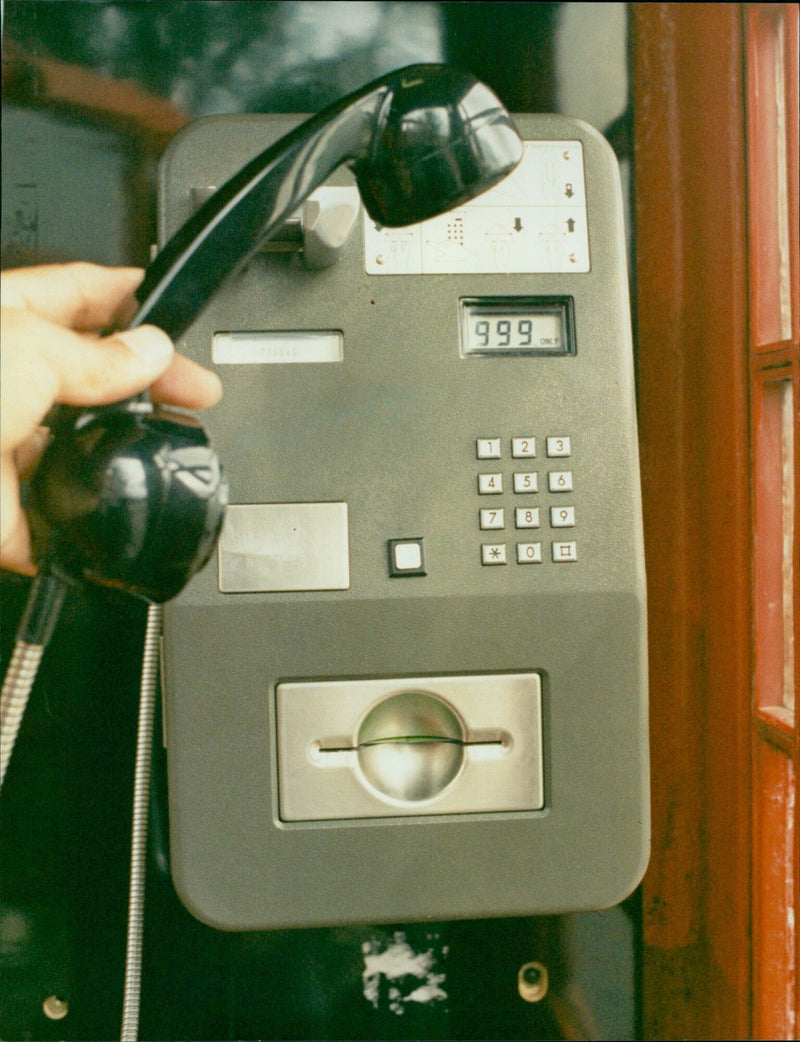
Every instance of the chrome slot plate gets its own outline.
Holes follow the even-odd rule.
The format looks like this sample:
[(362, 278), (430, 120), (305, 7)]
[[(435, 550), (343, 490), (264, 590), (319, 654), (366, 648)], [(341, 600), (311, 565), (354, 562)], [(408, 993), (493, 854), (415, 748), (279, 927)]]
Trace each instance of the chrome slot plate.
[[(286, 821), (310, 821), (540, 810), (544, 805), (541, 679), (538, 673), (393, 678), (374, 680), (332, 680), (278, 683), (276, 703), (280, 819)], [(462, 719), (467, 739), (463, 767), (448, 787), (431, 800), (410, 802), (392, 801), (373, 791), (359, 770), (355, 746), (358, 727), (365, 714), (383, 698), (409, 691), (424, 691), (442, 698)], [(502, 755), (492, 755), (486, 740), (499, 735), (508, 736)], [(330, 766), (319, 765), (330, 755)]]

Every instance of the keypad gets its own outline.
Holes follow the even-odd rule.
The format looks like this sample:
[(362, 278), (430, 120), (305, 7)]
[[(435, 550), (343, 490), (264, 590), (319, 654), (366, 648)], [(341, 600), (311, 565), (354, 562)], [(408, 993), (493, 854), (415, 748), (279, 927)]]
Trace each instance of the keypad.
[[(521, 431), (508, 437), (498, 435), (476, 438), (478, 508), (477, 513), (481, 563), (485, 566), (564, 564), (578, 561), (578, 512), (572, 496), (576, 489), (572, 436), (564, 433), (536, 433)], [(489, 496), (502, 496), (502, 501), (488, 500)]]

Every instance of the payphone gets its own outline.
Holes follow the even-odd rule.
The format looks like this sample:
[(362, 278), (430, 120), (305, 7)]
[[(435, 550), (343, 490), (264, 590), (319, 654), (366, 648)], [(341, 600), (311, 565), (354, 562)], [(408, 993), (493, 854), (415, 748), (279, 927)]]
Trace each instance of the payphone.
[[(215, 560), (164, 610), (164, 694), (172, 873), (183, 902), (202, 920), (227, 930), (535, 914), (604, 907), (628, 895), (645, 869), (649, 840), (645, 596), (632, 354), (621, 196), (615, 157), (602, 138), (588, 126), (557, 115), (514, 117), (525, 144), (522, 162), (505, 181), (452, 211), (405, 228), (382, 228), (363, 212), (350, 173), (339, 168), (271, 244), (219, 292), (181, 340), (181, 350), (220, 371), (226, 395), (208, 422), (233, 490)], [(192, 123), (171, 143), (160, 168), (160, 238), (168, 240), (212, 190), (300, 121), (280, 116), (224, 116)]]

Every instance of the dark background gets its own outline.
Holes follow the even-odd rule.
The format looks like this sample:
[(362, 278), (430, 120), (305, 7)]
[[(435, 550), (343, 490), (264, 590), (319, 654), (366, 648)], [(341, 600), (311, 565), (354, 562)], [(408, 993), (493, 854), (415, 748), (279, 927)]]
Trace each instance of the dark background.
[[(513, 112), (563, 112), (590, 121), (609, 137), (622, 163), (624, 185), (630, 184), (626, 5), (565, 3), (283, 2), (8, 0), (4, 3), (2, 266), (82, 259), (105, 263), (146, 264), (155, 234), (155, 173), (159, 155), (172, 135), (192, 117), (224, 112), (312, 112), (388, 70), (418, 61), (448, 61), (469, 69), (492, 86)], [(169, 876), (161, 760), (155, 759), (141, 1033), (143, 1039), (638, 1038), (638, 901), (593, 914), (541, 918), (225, 934), (199, 924), (177, 902)], [(124, 956), (130, 811), (143, 605), (88, 589), (71, 593), (30, 702), (0, 803), (0, 1032), (5, 1039), (108, 1039), (119, 1035)], [(400, 933), (414, 951), (432, 953), (446, 999), (397, 1005), (383, 984), (374, 998), (365, 994), (363, 945), (376, 950), (398, 942)], [(4, 669), (28, 583), (5, 573), (0, 578)], [(523, 1002), (517, 988), (517, 970), (532, 959), (548, 966), (551, 991), (540, 1003)], [(48, 1020), (42, 1006), (51, 995), (68, 1003), (64, 1020)], [(419, 981), (394, 982), (407, 994)]]

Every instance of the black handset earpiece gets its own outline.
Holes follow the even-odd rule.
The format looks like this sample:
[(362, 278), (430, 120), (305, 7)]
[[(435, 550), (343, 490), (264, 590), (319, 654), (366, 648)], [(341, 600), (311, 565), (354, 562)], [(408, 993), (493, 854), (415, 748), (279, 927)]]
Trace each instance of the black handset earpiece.
[[(378, 224), (392, 226), (418, 222), (467, 201), (507, 175), (521, 159), (522, 145), (508, 113), (490, 90), (472, 76), (443, 65), (415, 65), (390, 74), (320, 112), (251, 161), (219, 189), (171, 239), (147, 268), (128, 327), (153, 323), (178, 340), (228, 276), (277, 231), (285, 219), (342, 163), (351, 164), (367, 211)], [(194, 419), (157, 408), (141, 398), (105, 408), (66, 411), (32, 481), (28, 506), (37, 554), (71, 577), (128, 590), (157, 603), (172, 598), (208, 559), (221, 528), (227, 497), (226, 481), (201, 426)]]

